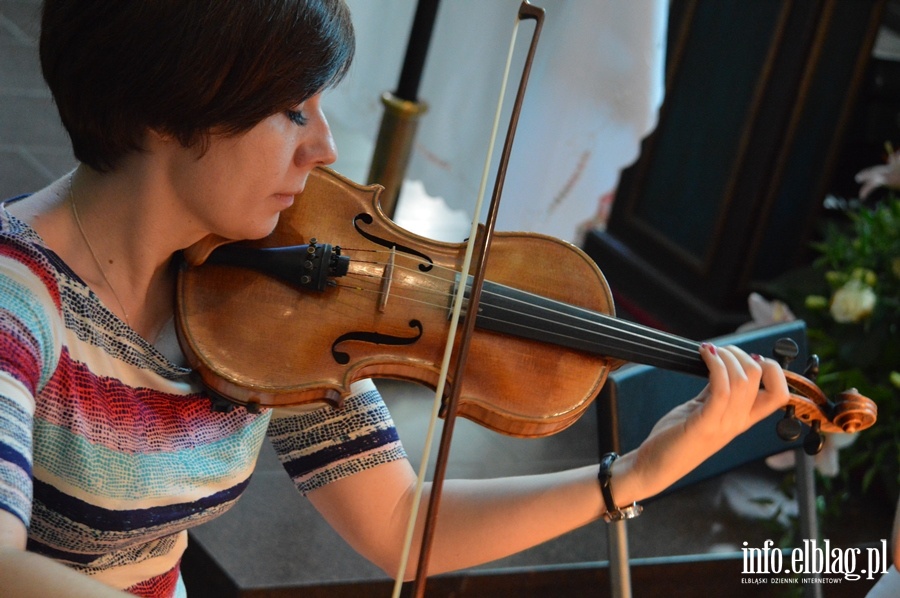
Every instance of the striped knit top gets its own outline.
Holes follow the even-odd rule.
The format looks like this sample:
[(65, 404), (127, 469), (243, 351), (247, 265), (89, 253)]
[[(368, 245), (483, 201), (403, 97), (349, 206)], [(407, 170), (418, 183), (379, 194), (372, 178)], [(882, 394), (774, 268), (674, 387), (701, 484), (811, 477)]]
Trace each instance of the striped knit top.
[(371, 383), (360, 385), (341, 411), (325, 408), (303, 414), (251, 413), (240, 407), (227, 413), (212, 411), (210, 402), (187, 369), (176, 364), (105, 308), (91, 290), (45, 245), (35, 231), (12, 216), (0, 207), (0, 507), (16, 515), (29, 527), (28, 549), (48, 556), (115, 587), (143, 596), (168, 597), (183, 594), (178, 565), (187, 542), (187, 529), (218, 516), (232, 506), (248, 484), (262, 441), (267, 433), (288, 473), (303, 493), (368, 467), (405, 457), (386, 407)]

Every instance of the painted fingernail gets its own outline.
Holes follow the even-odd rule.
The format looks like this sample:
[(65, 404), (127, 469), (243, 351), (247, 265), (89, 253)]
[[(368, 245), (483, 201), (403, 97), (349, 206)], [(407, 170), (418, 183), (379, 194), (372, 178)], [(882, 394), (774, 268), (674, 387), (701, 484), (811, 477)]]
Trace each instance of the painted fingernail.
[(758, 354), (754, 353), (751, 353), (750, 356), (752, 359), (758, 362), (760, 362), (762, 361), (762, 357)]
[(705, 348), (712, 354), (716, 354), (716, 350), (715, 346), (709, 343), (705, 342), (701, 343), (701, 348)]

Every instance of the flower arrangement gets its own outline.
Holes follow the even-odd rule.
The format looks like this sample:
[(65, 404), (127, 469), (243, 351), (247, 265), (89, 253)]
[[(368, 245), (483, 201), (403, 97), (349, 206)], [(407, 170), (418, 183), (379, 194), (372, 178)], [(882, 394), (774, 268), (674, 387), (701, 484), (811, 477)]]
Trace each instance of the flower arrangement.
[[(840, 476), (844, 493), (855, 488), (867, 492), (875, 483), (884, 490), (892, 506), (900, 494), (900, 199), (890, 189), (900, 189), (900, 152), (889, 151), (888, 163), (861, 171), (856, 178), (862, 185), (859, 200), (848, 202), (830, 198), (833, 207), (838, 207), (845, 216), (842, 221), (829, 223), (820, 242), (814, 246), (819, 255), (812, 267), (774, 284), (772, 288), (807, 325), (811, 352), (819, 354), (822, 364), (817, 383), (829, 397), (849, 388), (856, 388), (877, 403), (879, 419), (873, 427), (859, 434), (857, 441), (842, 449)], [(890, 190), (871, 206), (865, 200), (879, 186)]]

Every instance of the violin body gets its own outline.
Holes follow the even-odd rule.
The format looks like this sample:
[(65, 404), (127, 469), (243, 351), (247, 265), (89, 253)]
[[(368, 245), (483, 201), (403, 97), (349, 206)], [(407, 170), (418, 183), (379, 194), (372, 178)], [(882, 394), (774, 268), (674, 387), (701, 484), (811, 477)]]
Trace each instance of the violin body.
[[(180, 344), (190, 364), (212, 394), (251, 409), (325, 403), (339, 407), (354, 381), (366, 378), (395, 378), (438, 388), (458, 286), (470, 292), (474, 276), (460, 274), (467, 246), (426, 239), (401, 228), (387, 218), (378, 205), (381, 186), (360, 186), (324, 167), (311, 172), (305, 190), (283, 214), (272, 234), (261, 240), (217, 247), (226, 240), (206, 240), (185, 251), (186, 262), (178, 275), (176, 321)], [(492, 240), (457, 404), (457, 414), (504, 434), (523, 437), (549, 436), (573, 424), (596, 396), (610, 371), (625, 362), (636, 362), (702, 376), (708, 373), (697, 342), (615, 318), (612, 295), (603, 275), (591, 258), (569, 243), (534, 233), (495, 233)], [(785, 440), (798, 437), (801, 422), (811, 427), (807, 451), (812, 454), (821, 449), (821, 432), (855, 432), (871, 426), (877, 418), (876, 404), (852, 389), (840, 394), (834, 403), (805, 375), (784, 371), (792, 395), (778, 431)], [(447, 371), (455, 372), (462, 327), (457, 328)], [(442, 387), (445, 400), (457, 391), (452, 373)], [(463, 318), (470, 297), (463, 292)]]
[[(192, 367), (210, 389), (238, 403), (270, 407), (326, 402), (339, 406), (354, 381), (366, 378), (394, 378), (436, 387), (450, 326), (450, 312), (466, 245), (433, 241), (403, 230), (386, 217), (379, 207), (380, 186), (359, 186), (325, 167), (311, 172), (305, 190), (282, 215), (274, 232), (263, 240), (240, 243), (249, 247), (277, 247), (311, 243), (316, 238), (342, 248), (352, 256), (347, 277), (321, 291), (299, 291), (293, 286), (262, 273), (215, 264), (186, 267), (179, 274), (176, 316), (180, 342)], [(458, 407), (459, 414), (507, 435), (534, 437), (556, 433), (575, 422), (601, 389), (609, 371), (620, 363), (610, 357), (481, 329), (472, 337)], [(488, 280), (613, 316), (613, 299), (604, 277), (591, 258), (569, 243), (538, 234), (496, 233), (485, 273)]]

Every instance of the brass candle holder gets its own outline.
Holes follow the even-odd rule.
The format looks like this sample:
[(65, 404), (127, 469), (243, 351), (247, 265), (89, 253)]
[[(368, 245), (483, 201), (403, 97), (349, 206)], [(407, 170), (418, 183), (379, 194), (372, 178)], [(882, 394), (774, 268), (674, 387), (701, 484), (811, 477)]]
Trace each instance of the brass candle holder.
[(405, 174), (409, 161), (420, 116), (428, 110), (426, 102), (405, 100), (390, 92), (386, 92), (381, 95), (381, 100), (385, 107), (375, 147), (368, 177), (368, 184), (376, 183), (385, 187), (380, 199), (382, 208), (389, 217), (393, 218)]

